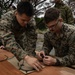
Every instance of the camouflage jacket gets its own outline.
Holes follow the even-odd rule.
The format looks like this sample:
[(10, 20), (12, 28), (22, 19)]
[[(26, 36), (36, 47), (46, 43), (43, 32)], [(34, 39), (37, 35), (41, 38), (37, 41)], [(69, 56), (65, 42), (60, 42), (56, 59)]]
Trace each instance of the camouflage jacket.
[(35, 55), (35, 50), (34, 52), (36, 45), (36, 38), (37, 40), (36, 30), (35, 25), (36, 27), (35, 23), (36, 24), (34, 19), (32, 18), (29, 23), (28, 23), (26, 27), (21, 27), (17, 21), (15, 16), (14, 15), (14, 11), (10, 11), (8, 12), (2, 16), (2, 18), (0, 22), (0, 38), (2, 41), (2, 42), (6, 49), (7, 50), (13, 53), (18, 59), (19, 60), (20, 60), (26, 55), (32, 55), (30, 56)]
[(74, 20), (72, 12), (69, 6), (66, 5), (61, 2), (59, 4), (55, 4), (55, 7), (59, 9), (61, 11), (61, 15), (63, 19), (64, 23), (70, 24), (74, 25)]
[(54, 47), (55, 51), (55, 57), (60, 61), (61, 65), (69, 66), (75, 64), (75, 27), (71, 25), (64, 24), (62, 25), (61, 34), (57, 35), (49, 31), (46, 33), (45, 32), (44, 39), (43, 49), (47, 55), (49, 54), (53, 47)]

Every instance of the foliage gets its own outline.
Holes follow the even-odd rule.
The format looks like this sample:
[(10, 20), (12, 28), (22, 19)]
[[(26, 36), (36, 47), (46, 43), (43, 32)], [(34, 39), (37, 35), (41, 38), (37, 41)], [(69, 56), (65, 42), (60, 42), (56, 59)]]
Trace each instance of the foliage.
[(44, 24), (43, 18), (35, 18), (37, 27), (37, 29), (43, 30), (46, 29), (45, 22)]
[(7, 11), (15, 0), (0, 0), (0, 4), (2, 5), (1, 9), (4, 10), (6, 10)]
[(44, 10), (45, 12), (46, 8), (51, 7), (49, 2), (46, 1), (48, 0), (20, 0), (23, 1), (28, 1), (32, 3), (34, 8), (35, 13), (35, 17), (40, 16), (38, 15), (44, 14)]
[[(31, 2), (34, 8), (35, 14), (34, 12), (37, 23), (37, 28), (42, 29), (46, 28), (45, 27), (43, 20), (43, 18), (39, 18), (37, 17), (41, 15), (45, 13), (43, 12), (45, 12), (47, 8), (51, 7), (53, 7), (51, 6), (55, 4), (51, 4), (51, 0), (49, 0), (49, 2), (46, 0), (0, 0), (0, 2), (2, 6), (2, 8), (1, 6), (2, 10), (6, 10), (6, 13), (8, 9), (9, 9), (13, 2), (17, 4), (19, 1), (27, 1)], [(69, 4), (71, 1), (75, 1), (73, 0), (68, 0), (67, 4)], [(67, 0), (62, 0), (65, 1)], [(43, 26), (43, 27), (42, 28), (42, 26)]]

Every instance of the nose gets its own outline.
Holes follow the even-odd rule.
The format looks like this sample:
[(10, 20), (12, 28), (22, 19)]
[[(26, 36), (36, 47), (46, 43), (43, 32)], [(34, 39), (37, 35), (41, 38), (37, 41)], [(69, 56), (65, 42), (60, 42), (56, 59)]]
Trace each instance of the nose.
[(27, 24), (29, 22), (25, 21), (24, 20), (24, 24)]
[(54, 29), (51, 27), (49, 27), (49, 30), (52, 31)]

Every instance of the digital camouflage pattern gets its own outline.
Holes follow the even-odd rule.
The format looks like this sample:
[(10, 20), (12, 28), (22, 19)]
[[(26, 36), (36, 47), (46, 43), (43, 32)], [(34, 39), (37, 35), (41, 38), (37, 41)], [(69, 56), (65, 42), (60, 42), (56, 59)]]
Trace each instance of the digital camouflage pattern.
[(29, 56), (35, 55), (35, 50), (34, 52), (36, 45), (36, 41), (37, 37), (36, 33), (35, 29), (36, 31), (35, 25), (36, 27), (35, 23), (36, 24), (34, 19), (32, 18), (29, 23), (28, 23), (26, 27), (21, 27), (17, 21), (15, 16), (14, 15), (14, 11), (10, 11), (8, 12), (2, 16), (2, 18), (0, 22), (0, 38), (2, 41), (2, 42), (6, 49), (7, 50), (13, 53), (18, 59), (19, 60), (24, 59), (22, 58), (26, 55), (31, 55)]
[(69, 6), (65, 5), (61, 0), (60, 2), (55, 4), (55, 7), (59, 9), (61, 11), (61, 15), (63, 19), (64, 23), (70, 24), (74, 25), (74, 20), (72, 12)]
[(43, 49), (48, 56), (49, 54), (53, 47), (54, 47), (55, 51), (55, 56), (54, 57), (58, 59), (60, 61), (61, 65), (67, 66), (71, 66), (71, 65), (75, 64), (75, 27), (71, 25), (65, 24), (62, 25), (61, 34), (60, 35), (56, 35), (56, 34), (49, 31), (46, 33), (45, 32), (44, 39)]

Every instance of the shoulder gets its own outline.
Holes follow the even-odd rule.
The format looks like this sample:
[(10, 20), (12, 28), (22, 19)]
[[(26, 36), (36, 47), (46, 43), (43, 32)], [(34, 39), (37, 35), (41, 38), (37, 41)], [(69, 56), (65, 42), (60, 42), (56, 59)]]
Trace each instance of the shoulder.
[(34, 17), (32, 17), (28, 24), (31, 26), (36, 26), (36, 22)]
[(27, 29), (30, 30), (36, 29), (36, 23), (34, 18), (33, 16), (27, 25)]
[(63, 24), (65, 25), (64, 30), (64, 32), (69, 40), (73, 40), (75, 37), (75, 26), (67, 24)]
[(67, 28), (73, 31), (75, 31), (75, 26), (74, 26), (70, 24), (64, 23), (65, 26), (67, 26)]
[(71, 9), (68, 5), (64, 5), (63, 8), (68, 11), (68, 10), (72, 10)]
[(5, 19), (11, 20), (14, 15), (14, 11), (12, 10), (10, 11), (9, 11), (6, 13), (2, 15), (2, 19), (7, 20)]
[(8, 26), (12, 23), (13, 17), (13, 11), (10, 11), (2, 15), (2, 18), (0, 20), (0, 28), (3, 27), (10, 27)]

